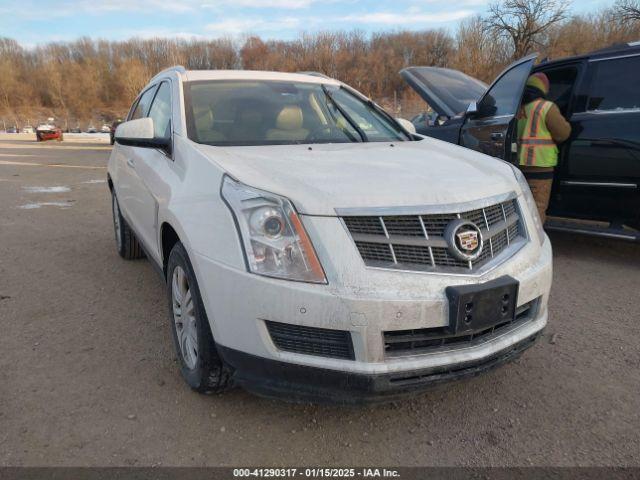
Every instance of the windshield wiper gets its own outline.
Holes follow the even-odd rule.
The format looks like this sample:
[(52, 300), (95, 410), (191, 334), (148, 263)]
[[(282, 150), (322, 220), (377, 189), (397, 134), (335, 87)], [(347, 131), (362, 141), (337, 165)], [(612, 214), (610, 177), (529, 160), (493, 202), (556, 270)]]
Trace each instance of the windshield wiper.
[(334, 99), (324, 84), (321, 84), (321, 87), (325, 95), (334, 106), (354, 129), (358, 133), (361, 138), (362, 142), (367, 142), (369, 141), (366, 134), (348, 114), (344, 110)]
[[(397, 120), (384, 109), (382, 108), (369, 98), (365, 98), (364, 101), (369, 107), (379, 114), (386, 118), (391, 124), (391, 125), (395, 125), (400, 132), (404, 133), (405, 129), (401, 126)], [(355, 95), (356, 92), (351, 88), (347, 86), (340, 86), (341, 90), (343, 88), (351, 94), (357, 97), (362, 95)], [(409, 134), (409, 140), (413, 140), (413, 139)]]

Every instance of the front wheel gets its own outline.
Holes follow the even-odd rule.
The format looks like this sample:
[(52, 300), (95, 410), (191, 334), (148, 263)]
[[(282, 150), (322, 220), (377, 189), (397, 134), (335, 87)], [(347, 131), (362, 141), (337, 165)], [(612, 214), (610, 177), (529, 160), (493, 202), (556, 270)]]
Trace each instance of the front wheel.
[(184, 246), (179, 241), (173, 248), (168, 259), (167, 276), (167, 288), (171, 327), (175, 351), (179, 361), (181, 373), (184, 379), (191, 388), (200, 393), (219, 393), (231, 387), (230, 371), (218, 355), (193, 269)]

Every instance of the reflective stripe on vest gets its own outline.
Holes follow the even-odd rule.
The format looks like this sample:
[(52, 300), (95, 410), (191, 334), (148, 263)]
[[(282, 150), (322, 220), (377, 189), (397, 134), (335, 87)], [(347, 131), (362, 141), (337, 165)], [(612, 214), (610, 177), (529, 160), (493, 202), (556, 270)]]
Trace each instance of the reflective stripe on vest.
[(558, 150), (546, 125), (546, 116), (553, 103), (541, 99), (530, 103), (524, 107), (525, 117), (518, 120), (519, 124), (518, 129), (520, 134), (519, 155), (519, 161), (520, 165), (543, 167), (553, 167), (557, 165)]

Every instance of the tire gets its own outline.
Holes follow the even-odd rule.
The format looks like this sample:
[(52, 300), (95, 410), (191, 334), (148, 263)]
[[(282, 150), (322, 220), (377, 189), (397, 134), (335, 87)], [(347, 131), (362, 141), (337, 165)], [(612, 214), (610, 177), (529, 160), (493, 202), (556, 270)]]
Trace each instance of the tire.
[(186, 251), (181, 243), (177, 242), (169, 255), (167, 270), (167, 289), (171, 330), (175, 351), (179, 362), (181, 374), (188, 385), (197, 392), (206, 394), (222, 392), (232, 387), (230, 371), (218, 355), (193, 269)]
[(114, 191), (112, 194), (112, 209), (114, 230), (117, 250), (119, 255), (124, 259), (129, 260), (144, 258), (144, 253), (137, 239), (120, 212), (118, 201)]

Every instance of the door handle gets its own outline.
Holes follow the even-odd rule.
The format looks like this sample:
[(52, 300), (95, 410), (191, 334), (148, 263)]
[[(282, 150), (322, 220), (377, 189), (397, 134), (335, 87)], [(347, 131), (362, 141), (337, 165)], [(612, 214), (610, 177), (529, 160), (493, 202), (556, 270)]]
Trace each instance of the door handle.
[(129, 158), (127, 160), (127, 164), (130, 168), (135, 169), (135, 163), (133, 159)]
[(490, 138), (495, 141), (502, 140), (504, 139), (504, 133), (500, 132), (494, 132), (496, 133), (491, 133)]

